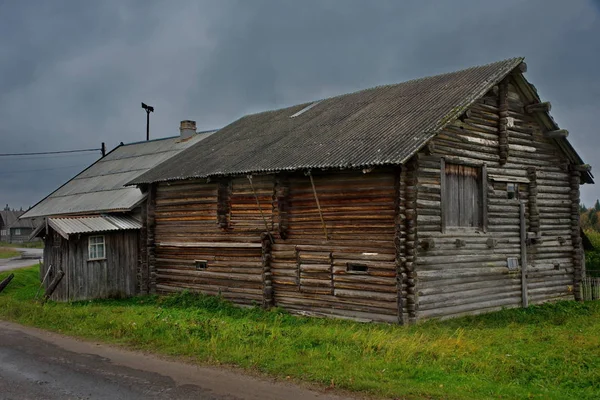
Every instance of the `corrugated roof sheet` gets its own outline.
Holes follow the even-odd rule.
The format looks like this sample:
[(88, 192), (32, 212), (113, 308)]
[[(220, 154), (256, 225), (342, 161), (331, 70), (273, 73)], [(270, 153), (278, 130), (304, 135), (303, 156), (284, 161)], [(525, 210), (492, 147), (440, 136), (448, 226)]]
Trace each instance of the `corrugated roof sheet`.
[[(522, 62), (524, 58), (514, 58), (491, 64), (442, 75), (424, 78), (393, 85), (383, 86), (326, 99), (307, 109), (313, 102), (277, 110), (246, 116), (221, 129), (201, 144), (193, 146), (167, 161), (134, 179), (128, 184), (136, 184), (201, 177), (315, 168), (351, 168), (403, 163), (448, 123), (459, 116), (464, 110)], [(293, 115), (306, 108), (304, 112)]]
[(52, 217), (47, 220), (49, 226), (50, 226), (58, 232), (64, 237), (68, 239), (69, 235), (76, 234), (82, 234), (100, 232), (106, 232), (124, 230), (133, 230), (141, 228), (141, 222), (130, 216), (102, 215), (100, 216), (78, 217)]
[(21, 218), (58, 215), (124, 211), (128, 211), (142, 201), (144, 196), (140, 190), (134, 187), (124, 187), (124, 184), (137, 177), (162, 162), (169, 159), (183, 150), (209, 137), (214, 131), (198, 133), (189, 139), (183, 140), (177, 137), (140, 142), (124, 145), (118, 147), (83, 171), (26, 212)]

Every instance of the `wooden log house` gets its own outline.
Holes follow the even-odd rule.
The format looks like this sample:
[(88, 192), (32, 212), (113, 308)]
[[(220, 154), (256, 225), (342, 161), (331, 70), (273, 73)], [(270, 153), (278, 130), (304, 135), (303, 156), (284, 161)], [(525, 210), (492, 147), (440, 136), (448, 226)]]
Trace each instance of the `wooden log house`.
[(526, 67), (521, 57), (465, 70), (366, 90), (278, 110), (245, 116), (130, 182), (148, 194), (143, 220), (145, 234), (141, 257), (149, 292), (167, 293), (188, 290), (223, 296), (239, 304), (283, 307), (294, 312), (366, 320), (407, 323), (430, 318), (446, 318), (563, 299), (578, 299), (583, 266), (578, 212), (580, 183), (594, 183), (591, 173), (549, 114), (550, 104), (542, 102), (533, 86), (525, 78)]

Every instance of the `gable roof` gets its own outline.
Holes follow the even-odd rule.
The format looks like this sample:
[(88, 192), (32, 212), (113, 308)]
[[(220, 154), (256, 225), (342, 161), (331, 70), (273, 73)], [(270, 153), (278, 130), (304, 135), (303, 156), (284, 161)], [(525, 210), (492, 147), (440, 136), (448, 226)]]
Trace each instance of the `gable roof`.
[[(306, 169), (359, 168), (382, 165), (396, 165), (404, 163), (449, 123), (456, 119), (472, 104), (523, 62), (524, 58), (514, 58), (437, 76), (418, 79), (398, 84), (383, 86), (272, 111), (245, 116), (218, 131), (199, 146), (195, 145), (126, 184), (137, 185), (163, 181), (254, 173), (265, 173)], [(577, 164), (583, 163), (566, 139), (556, 139), (571, 161)], [(532, 102), (539, 98), (534, 88), (529, 88)], [(557, 125), (550, 119), (546, 125)], [(591, 175), (583, 180), (591, 182)], [(525, 85), (531, 85), (523, 78)]]
[(5, 210), (0, 210), (0, 219), (2, 219), (4, 228), (7, 228), (13, 224), (18, 220), (19, 216), (23, 214), (24, 213), (23, 211), (13, 210), (9, 210), (3, 209)]
[[(36, 228), (43, 222), (41, 218), (30, 218), (22, 219), (18, 218), (7, 228), (23, 228), (34, 229)], [(24, 212), (19, 213), (23, 215)]]
[(127, 211), (138, 205), (146, 196), (136, 187), (124, 187), (125, 183), (149, 170), (160, 163), (169, 159), (183, 150), (209, 137), (215, 131), (210, 131), (197, 134), (188, 139), (182, 140), (180, 136), (121, 145), (80, 173), (41, 201), (20, 217), (27, 218), (56, 215)]
[(220, 130), (209, 138), (200, 146), (196, 145), (133, 180), (128, 184), (140, 184), (162, 181), (225, 175), (317, 168), (352, 168), (385, 165), (402, 164), (448, 123), (459, 116), (464, 110), (522, 62), (524, 58), (514, 58), (487, 65), (441, 75), (414, 80), (398, 84), (383, 86), (282, 109), (245, 116)]

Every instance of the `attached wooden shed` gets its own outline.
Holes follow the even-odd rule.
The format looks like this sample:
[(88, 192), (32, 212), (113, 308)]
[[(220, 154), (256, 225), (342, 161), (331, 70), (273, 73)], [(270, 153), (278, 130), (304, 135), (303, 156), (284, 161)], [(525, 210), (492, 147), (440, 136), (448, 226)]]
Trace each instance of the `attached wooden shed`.
[(151, 292), (167, 293), (186, 289), (221, 295), (240, 304), (275, 305), (301, 313), (403, 323), (438, 317), (445, 318), (556, 300), (580, 298), (582, 258), (578, 208), (580, 183), (593, 183), (591, 173), (566, 139), (567, 132), (559, 128), (549, 115), (550, 105), (541, 101), (532, 85), (524, 78), (525, 66), (521, 57), (461, 71), (353, 93), (273, 111), (246, 116), (130, 182), (148, 193), (145, 223), (147, 233), (142, 251), (143, 265), (148, 265), (148, 282)]
[(148, 292), (148, 288), (141, 285), (148, 280), (142, 277), (148, 268), (142, 268), (140, 253), (141, 237), (146, 237), (145, 228), (141, 222), (145, 217), (145, 203), (147, 195), (134, 187), (123, 187), (125, 183), (209, 136), (213, 131), (196, 133), (194, 121), (183, 121), (180, 136), (128, 144), (122, 144), (77, 175), (26, 212), (21, 218), (44, 218), (45, 222), (32, 235), (44, 238), (44, 264), (40, 274), (47, 288), (55, 275), (62, 271), (66, 273), (52, 296), (53, 300), (65, 301), (112, 297), (124, 297)]
[(53, 300), (64, 301), (72, 301), (99, 298), (120, 298), (132, 296), (139, 292), (137, 286), (139, 237), (140, 221), (130, 216), (108, 215), (72, 217), (52, 217), (47, 219), (47, 230), (44, 251), (44, 262), (40, 271), (40, 275), (47, 278), (47, 282), (52, 282), (60, 269), (65, 275), (53, 295)]

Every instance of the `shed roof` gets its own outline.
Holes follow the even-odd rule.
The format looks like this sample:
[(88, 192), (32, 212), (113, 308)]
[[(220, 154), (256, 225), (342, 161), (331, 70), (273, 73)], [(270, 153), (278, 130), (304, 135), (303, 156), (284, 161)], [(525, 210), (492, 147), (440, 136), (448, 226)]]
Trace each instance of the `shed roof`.
[[(47, 218), (48, 225), (58, 232), (62, 236), (67, 240), (71, 234), (85, 234), (127, 230), (135, 230), (141, 228), (141, 222), (131, 216), (113, 215), (101, 215), (97, 216), (65, 217), (53, 217)], [(34, 236), (40, 233), (39, 229), (31, 235)]]
[(188, 139), (181, 140), (180, 136), (121, 145), (83, 171), (45, 198), (20, 217), (25, 218), (58, 215), (126, 211), (130, 210), (142, 201), (145, 196), (138, 188), (130, 187), (124, 187), (124, 184), (185, 149), (209, 137), (215, 131), (210, 131), (197, 134)]
[[(523, 58), (513, 58), (486, 65), (441, 75), (414, 80), (398, 84), (383, 86), (277, 110), (245, 116), (220, 130), (201, 144), (192, 146), (169, 160), (130, 181), (129, 185), (215, 176), (307, 169), (360, 168), (382, 165), (397, 165), (405, 162), (450, 122), (457, 118), (475, 101), (522, 63)], [(574, 162), (580, 162), (578, 156), (573, 154)]]

